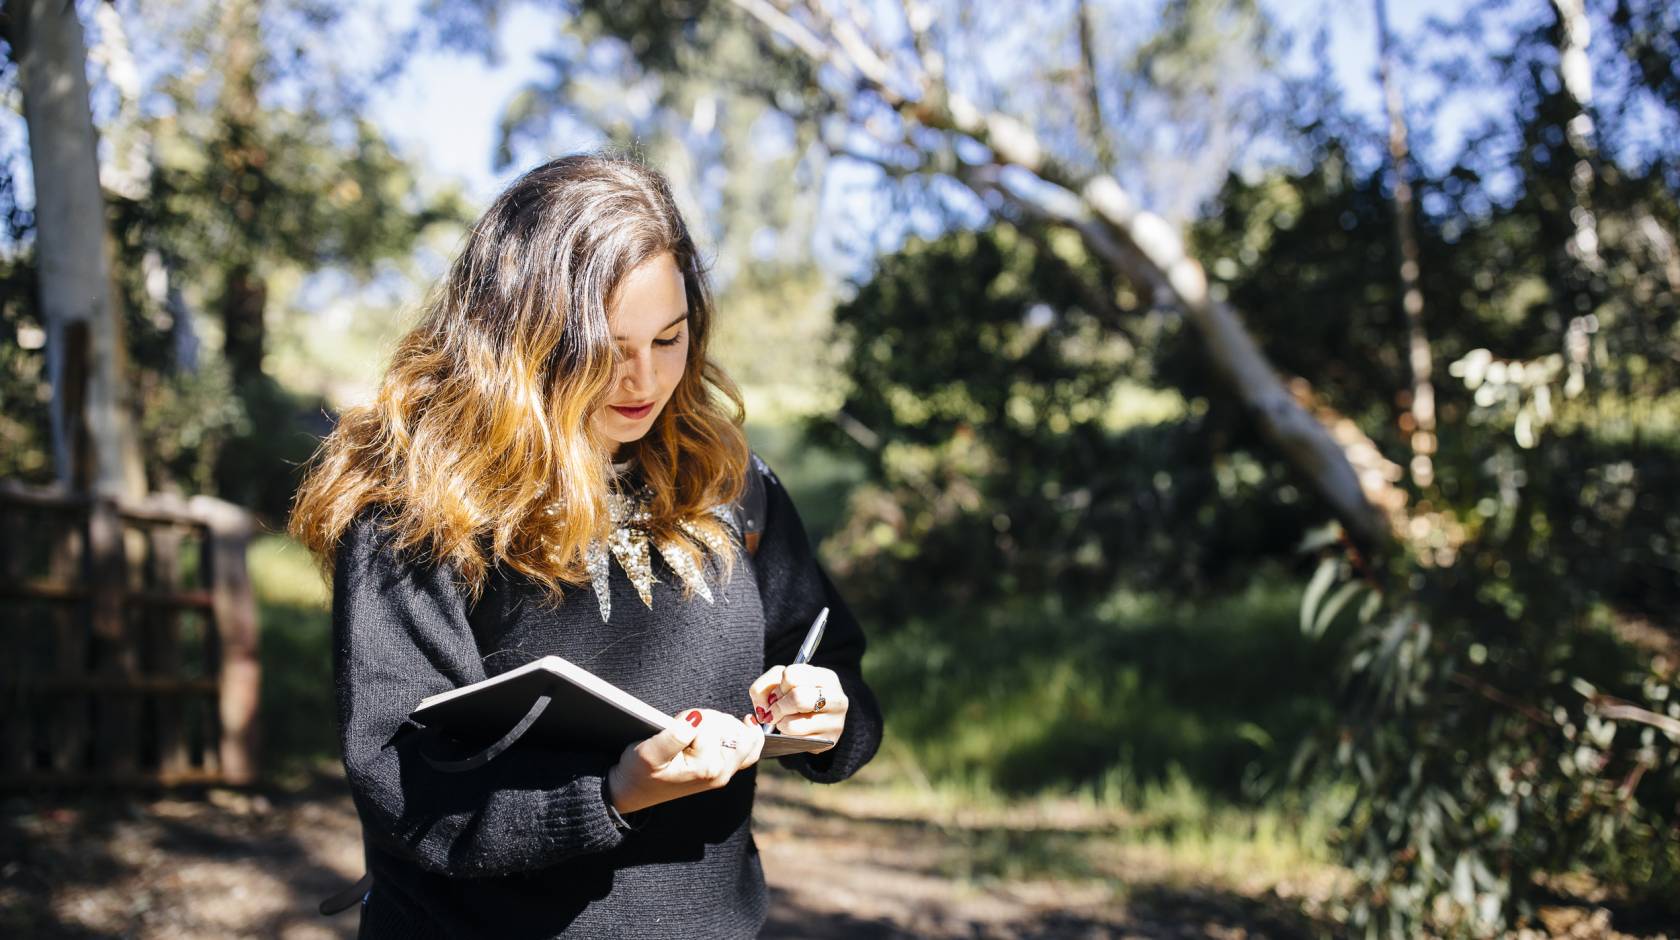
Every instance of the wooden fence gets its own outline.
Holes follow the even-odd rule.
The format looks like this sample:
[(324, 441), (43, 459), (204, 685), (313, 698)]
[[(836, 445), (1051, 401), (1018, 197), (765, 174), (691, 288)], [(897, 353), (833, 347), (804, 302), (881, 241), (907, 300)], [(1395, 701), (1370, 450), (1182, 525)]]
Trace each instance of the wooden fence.
[(134, 503), (0, 481), (0, 787), (244, 785), (257, 777), (258, 622), (245, 555), (254, 522), (245, 510), (212, 497), (153, 495)]

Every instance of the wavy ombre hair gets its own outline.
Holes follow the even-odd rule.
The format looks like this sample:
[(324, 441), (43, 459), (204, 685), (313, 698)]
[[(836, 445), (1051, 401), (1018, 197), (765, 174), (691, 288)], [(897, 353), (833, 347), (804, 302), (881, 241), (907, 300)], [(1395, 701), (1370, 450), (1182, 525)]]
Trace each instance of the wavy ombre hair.
[[(690, 341), (684, 375), (647, 435), (620, 451), (634, 456), (652, 494), (650, 536), (681, 540), (704, 554), (706, 538), (728, 537), (711, 508), (734, 501), (744, 485), (748, 459), (742, 399), (734, 383), (705, 356), (715, 314), (705, 270), (664, 177), (632, 157), (599, 154), (563, 157), (529, 171), (501, 194), (472, 228), (459, 255), (426, 304), (419, 323), (401, 339), (373, 403), (348, 409), (314, 455), (294, 503), (289, 530), (330, 573), (340, 538), (358, 514), (374, 505), (383, 509), (397, 548), (452, 567), (476, 601), (490, 568), (501, 564), (527, 576), (558, 600), (567, 587), (586, 583), (585, 550), (609, 526), (612, 444), (592, 429), (591, 418), (612, 393), (617, 353), (607, 319), (617, 289), (632, 270), (666, 252), (673, 256), (686, 284)], [(733, 558), (718, 559), (727, 573)]]

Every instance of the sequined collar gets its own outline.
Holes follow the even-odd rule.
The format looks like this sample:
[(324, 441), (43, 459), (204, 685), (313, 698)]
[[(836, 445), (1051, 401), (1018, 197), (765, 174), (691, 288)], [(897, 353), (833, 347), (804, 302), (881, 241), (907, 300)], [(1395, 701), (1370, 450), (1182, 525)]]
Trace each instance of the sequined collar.
[[(617, 559), (645, 605), (652, 609), (652, 585), (657, 581), (652, 568), (652, 552), (656, 552), (689, 590), (711, 603), (713, 596), (700, 560), (688, 545), (677, 539), (652, 540), (647, 530), (651, 492), (644, 486), (626, 492), (616, 491), (608, 497), (611, 529), (606, 538), (593, 541), (586, 550), (585, 562), (604, 622), (611, 616), (610, 556)], [(684, 519), (678, 526), (716, 555), (732, 550), (728, 541)], [(712, 514), (731, 527), (736, 523), (726, 506), (713, 508)]]

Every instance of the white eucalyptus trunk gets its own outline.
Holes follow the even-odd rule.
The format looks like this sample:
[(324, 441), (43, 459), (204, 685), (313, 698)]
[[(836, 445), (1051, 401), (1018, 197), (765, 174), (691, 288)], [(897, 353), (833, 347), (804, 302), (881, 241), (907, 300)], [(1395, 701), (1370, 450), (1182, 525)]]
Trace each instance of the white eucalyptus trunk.
[[(60, 0), (7, 0), (6, 13), (11, 17), (36, 193), (36, 242), (43, 318), (47, 328), (48, 373), (53, 390), (51, 411), (53, 455), (57, 477), (68, 485), (85, 485), (99, 494), (137, 498), (145, 491), (144, 476), (129, 406), (122, 324), (114, 288), (104, 198), (100, 185), (96, 135), (91, 116), (84, 35), (73, 4)], [(89, 453), (78, 453), (82, 427)]]
[(1432, 382), (1432, 355), (1424, 320), (1424, 306), (1420, 283), (1420, 253), (1414, 225), (1415, 207), (1409, 172), (1409, 142), (1400, 91), (1393, 72), (1392, 41), (1385, 0), (1375, 0), (1379, 51), (1379, 71), (1389, 122), (1389, 151), (1394, 177), (1394, 205), (1403, 315), (1408, 337), (1408, 358), (1412, 385), (1409, 406), (1410, 426), (1403, 429), (1408, 432), (1413, 452), (1410, 467), (1413, 480), (1420, 489), (1429, 487), (1433, 481), (1433, 455), (1436, 450), (1436, 426), (1435, 397)]
[[(1584, 0), (1552, 0), (1559, 26), (1559, 68), (1562, 87), (1574, 106), (1564, 131), (1574, 159), (1569, 180), (1573, 199), (1570, 215), (1574, 230), (1567, 247), (1568, 255), (1584, 277), (1599, 273), (1603, 268), (1592, 198), (1595, 179), (1596, 146), (1594, 142), (1592, 67), (1588, 55), (1591, 28)], [(1576, 395), (1583, 389), (1591, 351), (1591, 335), (1596, 329), (1596, 320), (1579, 311), (1570, 319), (1564, 343), (1569, 372), (1565, 387), (1566, 395)], [(1565, 299), (1569, 307), (1577, 307), (1578, 299), (1572, 296)]]
[[(1198, 330), (1213, 365), (1254, 418), (1263, 434), (1328, 505), (1356, 543), (1378, 550), (1393, 542), (1403, 519), (1405, 495), (1393, 485), (1391, 467), (1368, 438), (1343, 420), (1333, 432), (1314, 415), (1310, 385), (1297, 378), (1286, 384), (1245, 327), (1237, 311), (1212, 296), (1202, 265), (1188, 253), (1179, 230), (1160, 215), (1146, 210), (1106, 171), (1080, 176), (1057, 166), (1031, 127), (1012, 116), (987, 110), (946, 86), (936, 62), (925, 58), (914, 73), (897, 70), (843, 18), (831, 18), (822, 4), (791, 5), (759, 0), (732, 0), (737, 7), (820, 66), (829, 65), (855, 78), (908, 120), (927, 128), (958, 133), (985, 145), (996, 169), (1031, 174), (1031, 185), (1007, 185), (1013, 198), (1032, 205), (1035, 212), (1077, 232), (1092, 253), (1130, 278), (1154, 288), (1157, 302), (1181, 310)], [(988, 174), (999, 184), (1004, 175)]]

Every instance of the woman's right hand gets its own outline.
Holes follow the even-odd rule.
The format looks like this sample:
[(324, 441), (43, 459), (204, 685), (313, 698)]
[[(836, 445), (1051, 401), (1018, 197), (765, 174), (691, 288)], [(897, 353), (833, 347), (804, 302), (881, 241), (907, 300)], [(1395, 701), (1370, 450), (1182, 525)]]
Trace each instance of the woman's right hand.
[(626, 748), (607, 776), (613, 807), (623, 814), (682, 797), (725, 786), (736, 772), (758, 762), (765, 735), (752, 715), (737, 718), (709, 709), (687, 709), (677, 714), (677, 721), (665, 731)]

